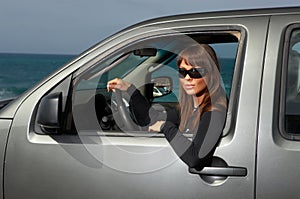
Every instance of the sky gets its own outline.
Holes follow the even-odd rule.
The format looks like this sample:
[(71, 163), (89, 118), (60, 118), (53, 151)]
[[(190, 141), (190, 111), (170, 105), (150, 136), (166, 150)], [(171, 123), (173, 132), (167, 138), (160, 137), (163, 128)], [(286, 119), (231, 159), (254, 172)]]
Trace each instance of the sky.
[(274, 7), (279, 7), (300, 6), (300, 0), (250, 0), (246, 2), (245, 0), (211, 0), (207, 1), (201, 0), (0, 0), (0, 53), (32, 53), (55, 54), (78, 54), (112, 34), (138, 22), (149, 19), (168, 15), (211, 11)]

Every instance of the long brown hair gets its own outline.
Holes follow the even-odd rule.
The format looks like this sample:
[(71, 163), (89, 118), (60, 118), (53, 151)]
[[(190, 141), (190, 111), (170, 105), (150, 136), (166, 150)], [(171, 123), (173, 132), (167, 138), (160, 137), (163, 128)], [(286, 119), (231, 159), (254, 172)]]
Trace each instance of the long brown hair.
[[(226, 111), (227, 106), (226, 95), (221, 83), (220, 71), (219, 65), (216, 54), (212, 47), (206, 44), (195, 44), (197, 45), (192, 45), (186, 48), (182, 51), (180, 53), (177, 60), (177, 66), (179, 67), (182, 61), (184, 61), (188, 64), (194, 67), (202, 67), (206, 68), (207, 72), (206, 79), (206, 92), (202, 95), (205, 95), (204, 100), (200, 104), (200, 110), (189, 128), (193, 131), (196, 127), (203, 113), (209, 111)], [(181, 84), (180, 86), (180, 98), (179, 100), (181, 116), (181, 120), (179, 128), (182, 132), (185, 129), (189, 119), (194, 110), (193, 101), (193, 96), (187, 95)]]

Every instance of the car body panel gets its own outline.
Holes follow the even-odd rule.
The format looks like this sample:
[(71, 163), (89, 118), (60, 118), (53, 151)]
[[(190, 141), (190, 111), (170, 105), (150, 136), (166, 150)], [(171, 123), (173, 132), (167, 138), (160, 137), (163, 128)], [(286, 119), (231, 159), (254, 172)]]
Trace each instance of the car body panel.
[[(1, 149), (0, 158), (0, 164), (1, 168), (3, 168), (5, 164), (5, 154), (7, 141), (10, 128), (11, 124), (11, 120), (5, 119), (0, 119), (0, 151)], [(0, 191), (1, 192), (0, 197), (2, 199), (3, 197), (3, 181), (1, 180), (0, 186), (1, 184)], [(1, 179), (3, 179), (4, 175), (3, 174), (4, 169), (1, 169), (0, 174)]]
[(261, 101), (258, 141), (257, 184), (257, 198), (298, 198), (300, 193), (297, 184), (300, 176), (299, 172), (300, 164), (300, 147), (299, 142), (285, 139), (281, 136), (278, 124), (279, 122), (277, 118), (279, 113), (279, 96), (278, 92), (280, 89), (277, 73), (280, 72), (283, 65), (282, 50), (284, 48), (283, 31), (290, 25), (300, 23), (300, 15), (279, 16), (275, 16), (271, 18), (266, 57), (262, 90)]
[[(241, 26), (247, 29), (247, 37), (246, 54), (244, 61), (240, 98), (237, 110), (237, 119), (235, 123), (235, 127), (229, 136), (224, 137), (214, 156), (224, 159), (231, 166), (239, 166), (247, 168), (248, 172), (247, 177), (230, 177), (216, 184), (207, 184), (197, 175), (189, 174), (186, 166), (179, 160), (170, 147), (164, 137), (154, 137), (146, 140), (127, 137), (109, 137), (101, 138), (85, 135), (83, 139), (88, 139), (97, 144), (66, 143), (66, 139), (72, 139), (70, 136), (57, 143), (49, 136), (35, 134), (30, 127), (31, 118), (34, 113), (34, 109), (40, 98), (52, 87), (73, 71), (75, 66), (71, 66), (53, 77), (34, 92), (22, 103), (14, 117), (14, 122), (8, 144), (7, 161), (5, 172), (5, 180), (6, 198), (26, 197), (31, 198), (41, 197), (46, 198), (59, 197), (82, 198), (86, 193), (89, 198), (101, 196), (106, 198), (133, 197), (140, 195), (163, 198), (194, 198), (198, 197), (213, 198), (221, 195), (232, 198), (240, 198), (241, 193), (246, 198), (253, 198), (255, 175), (254, 171), (255, 165), (256, 135), (259, 99), (260, 76), (262, 68), (264, 44), (266, 37), (268, 17), (255, 17), (247, 19), (239, 18), (213, 20), (194, 20), (182, 22), (171, 22), (169, 27), (179, 27), (185, 24), (184, 28), (190, 27), (204, 30), (211, 27), (234, 26)], [(122, 161), (124, 156), (123, 151), (137, 151), (146, 153), (153, 150), (157, 152), (147, 156), (137, 156), (126, 153), (126, 157), (133, 161)], [(89, 152), (93, 149), (99, 153), (98, 155), (105, 158), (104, 164), (96, 160)], [(124, 34), (123, 38), (130, 38), (137, 34), (147, 35), (142, 28), (136, 33)], [(101, 47), (88, 55), (105, 53), (107, 48)], [(139, 168), (143, 171), (150, 171), (145, 173), (139, 174)], [(245, 150), (237, 150), (241, 144)], [(23, 186), (28, 183), (32, 188)], [(118, 37), (118, 41), (112, 43), (122, 43)], [(80, 62), (76, 64), (77, 68), (81, 66)], [(173, 163), (165, 165), (164, 161), (169, 162)], [(175, 191), (185, 187), (181, 192)], [(228, 190), (235, 190), (235, 192), (228, 192)], [(248, 118), (246, 121), (239, 118)], [(162, 179), (161, 176), (169, 176)], [(81, 190), (87, 190), (83, 194)], [(160, 31), (156, 27), (155, 31)], [(255, 83), (251, 82), (255, 78)], [(106, 156), (114, 157), (110, 159)], [(13, 180), (18, 177), (18, 181)], [(253, 56), (257, 57), (254, 61)], [(114, 189), (110, 188), (113, 184)], [(164, 28), (169, 25), (165, 24)]]
[[(92, 198), (217, 198), (245, 199), (262, 198), (281, 198), (289, 192), (291, 197), (298, 194), (299, 190), (292, 186), (285, 186), (282, 192), (278, 189), (284, 185), (277, 177), (296, 184), (299, 175), (293, 175), (299, 167), (300, 161), (295, 161), (295, 165), (289, 165), (289, 173), (284, 170), (286, 162), (292, 161), (294, 156), (298, 159), (298, 147), (297, 143), (278, 138), (274, 134), (273, 123), (274, 107), (270, 100), (274, 96), (278, 52), (273, 49), (280, 49), (279, 44), (283, 28), (291, 21), (298, 22), (299, 15), (283, 16), (300, 11), (295, 8), (287, 10), (284, 9), (225, 12), (176, 16), (147, 21), (128, 28), (110, 37), (91, 48), (72, 61), (6, 107), (0, 114), (0, 118), (13, 118), (5, 156), (4, 181), (4, 193), (5, 198)], [(135, 41), (159, 34), (180, 31), (203, 31), (217, 28), (224, 29), (238, 29), (243, 31), (244, 36), (239, 63), (236, 67), (240, 68), (240, 76), (241, 80), (236, 86), (237, 92), (234, 116), (228, 134), (223, 136), (213, 156), (221, 158), (230, 166), (242, 167), (247, 169), (247, 176), (229, 177), (210, 184), (198, 175), (189, 173), (188, 168), (176, 155), (165, 138), (161, 135), (149, 136), (134, 136), (102, 135), (98, 132), (87, 132), (77, 135), (58, 135), (54, 136), (37, 134), (34, 130), (33, 126), (36, 110), (40, 99), (65, 78), (78, 75), (98, 61), (108, 56), (115, 51)], [(4, 121), (0, 120), (0, 130), (5, 128), (2, 143), (4, 157), (4, 146), (11, 120)], [(278, 164), (277, 158), (268, 158), (274, 154), (278, 154), (279, 159), (283, 161)]]

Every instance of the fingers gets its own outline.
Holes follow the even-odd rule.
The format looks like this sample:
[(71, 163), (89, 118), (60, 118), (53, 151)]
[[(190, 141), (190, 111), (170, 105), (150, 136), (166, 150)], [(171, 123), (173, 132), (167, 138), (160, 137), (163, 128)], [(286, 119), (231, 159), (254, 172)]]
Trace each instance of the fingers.
[(109, 92), (111, 90), (115, 91), (116, 87), (117, 87), (117, 83), (115, 82), (108, 82), (107, 85), (107, 91)]
[(115, 91), (116, 87), (117, 89), (118, 80), (116, 77), (115, 79), (108, 81), (107, 86), (107, 91), (109, 92), (111, 90)]
[(148, 126), (148, 132), (152, 133), (156, 132), (160, 132), (158, 130), (150, 126), (149, 128)]
[(111, 89), (114, 93), (116, 88), (117, 89), (118, 89), (122, 91), (126, 91), (131, 84), (119, 78), (115, 78), (115, 79), (108, 81), (107, 86), (107, 91), (109, 92)]
[(157, 122), (150, 126), (149, 125), (148, 131), (151, 132), (160, 132), (161, 128), (161, 126), (166, 122), (164, 121), (157, 121)]
[(123, 80), (119, 78), (115, 78), (115, 79), (108, 81), (107, 86), (107, 91), (109, 92), (111, 89), (114, 93), (115, 91), (115, 89), (124, 90), (123, 87)]

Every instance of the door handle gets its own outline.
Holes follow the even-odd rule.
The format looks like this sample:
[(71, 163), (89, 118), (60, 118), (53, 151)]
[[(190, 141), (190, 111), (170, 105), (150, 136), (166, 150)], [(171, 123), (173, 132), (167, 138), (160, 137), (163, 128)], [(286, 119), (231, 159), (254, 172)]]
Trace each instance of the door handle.
[(201, 170), (199, 171), (194, 168), (189, 168), (189, 172), (193, 174), (207, 175), (214, 176), (246, 176), (247, 174), (247, 169), (242, 167), (236, 167), (226, 166), (224, 167), (205, 167)]

